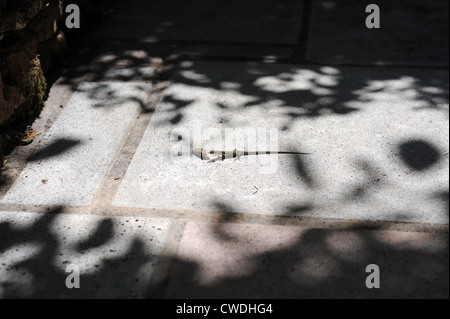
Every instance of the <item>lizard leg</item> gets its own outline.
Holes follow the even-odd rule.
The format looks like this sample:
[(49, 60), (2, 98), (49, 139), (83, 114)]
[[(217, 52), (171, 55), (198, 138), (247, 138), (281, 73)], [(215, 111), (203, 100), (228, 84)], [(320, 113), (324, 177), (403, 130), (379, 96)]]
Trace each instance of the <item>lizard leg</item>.
[(234, 151), (235, 159), (235, 160), (240, 161), (241, 161), (242, 154), (240, 153), (242, 152), (240, 152), (235, 149)]

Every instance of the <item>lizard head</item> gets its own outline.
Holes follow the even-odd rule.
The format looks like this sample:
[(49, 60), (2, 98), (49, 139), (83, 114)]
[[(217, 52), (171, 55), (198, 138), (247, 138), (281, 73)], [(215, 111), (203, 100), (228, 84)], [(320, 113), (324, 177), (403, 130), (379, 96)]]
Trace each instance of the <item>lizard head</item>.
[(197, 148), (199, 149), (194, 149), (192, 153), (195, 156), (203, 160), (208, 160), (210, 159), (208, 155), (206, 150), (202, 148)]

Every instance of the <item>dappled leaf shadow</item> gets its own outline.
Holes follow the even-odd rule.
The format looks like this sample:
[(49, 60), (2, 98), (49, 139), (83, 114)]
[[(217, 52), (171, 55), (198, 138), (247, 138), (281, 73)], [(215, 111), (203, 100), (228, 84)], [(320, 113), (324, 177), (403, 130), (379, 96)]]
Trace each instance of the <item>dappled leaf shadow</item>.
[(233, 206), (222, 201), (215, 201), (214, 205), (217, 211), (221, 212), (219, 219), (219, 223), (213, 227), (212, 231), (215, 237), (216, 237), (220, 240), (225, 241), (232, 241), (234, 237), (221, 229), (221, 223), (225, 223), (238, 222), (239, 220), (239, 215), (233, 212), (234, 208)]
[(317, 187), (317, 183), (314, 180), (311, 173), (310, 166), (304, 158), (304, 156), (312, 156), (309, 154), (307, 155), (297, 155), (293, 156), (293, 158), (295, 162), (295, 166), (296, 170), (302, 181), (306, 186), (310, 188), (314, 188)]
[(432, 197), (437, 199), (443, 202), (444, 206), (444, 210), (446, 211), (447, 217), (447, 221), (449, 217), (449, 191), (447, 190), (445, 191), (436, 192)]
[(357, 168), (364, 176), (363, 180), (352, 187), (349, 191), (346, 199), (350, 201), (354, 201), (358, 202), (368, 198), (372, 195), (374, 190), (383, 186), (383, 176), (377, 171), (372, 163), (366, 159), (361, 158), (356, 160), (355, 164)]
[(141, 109), (145, 109), (146, 105), (146, 102), (144, 97), (147, 89), (143, 84), (136, 84), (132, 89), (138, 91), (135, 93), (131, 92), (124, 95), (118, 86), (111, 83), (97, 83), (94, 85), (90, 85), (86, 88), (82, 87), (78, 87), (77, 90), (79, 92), (85, 92), (87, 96), (91, 101), (93, 108), (110, 108), (119, 107), (125, 104), (132, 102), (137, 103)]
[(286, 214), (288, 215), (297, 216), (301, 216), (304, 214), (310, 213), (314, 208), (314, 205), (311, 203), (307, 203), (305, 204), (300, 204), (291, 206), (286, 210)]
[(82, 252), (89, 249), (101, 246), (107, 243), (108, 240), (113, 237), (114, 231), (113, 224), (110, 219), (103, 219), (98, 225), (94, 232), (88, 237), (84, 240), (78, 243), (77, 247), (78, 251)]
[(67, 138), (61, 138), (56, 140), (45, 146), (29, 157), (26, 160), (32, 162), (54, 157), (62, 154), (69, 151), (78, 145), (82, 142), (79, 140), (71, 139)]
[(405, 142), (399, 145), (399, 149), (401, 157), (405, 164), (409, 167), (413, 169), (418, 171), (422, 171), (430, 167), (438, 161), (440, 157), (440, 154), (436, 147), (428, 142), (420, 140), (414, 140), (412, 141)]

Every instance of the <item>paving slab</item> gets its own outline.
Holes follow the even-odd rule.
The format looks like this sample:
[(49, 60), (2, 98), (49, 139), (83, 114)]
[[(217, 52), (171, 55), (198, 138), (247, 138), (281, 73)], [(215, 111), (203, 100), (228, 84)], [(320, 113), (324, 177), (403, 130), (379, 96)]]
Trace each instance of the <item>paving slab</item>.
[(161, 0), (153, 1), (133, 0), (119, 7), (109, 23), (95, 35), (100, 38), (127, 39), (149, 42), (157, 42), (161, 40), (206, 41), (226, 42), (294, 44), (297, 40), (300, 28), (303, 2), (293, 0), (283, 0), (275, 2), (269, 0), (251, 1), (219, 1), (201, 0), (189, 1)]
[(150, 81), (154, 74), (154, 67), (135, 67), (123, 67), (109, 68), (105, 71), (104, 76), (105, 80), (112, 80), (123, 81), (132, 79), (133, 81), (144, 80)]
[[(294, 226), (193, 222), (189, 222), (185, 229), (171, 280), (165, 298), (360, 298), (449, 298), (448, 276), (448, 234), (440, 234), (373, 230), (339, 230)], [(366, 266), (374, 264), (378, 266), (380, 277), (379, 288), (367, 288), (366, 279), (374, 270), (366, 271)]]
[[(419, 0), (403, 0), (397, 1), (381, 0), (376, 2), (355, 0), (337, 1), (318, 0), (313, 1), (308, 41), (307, 60), (322, 63), (365, 64), (421, 65), (433, 65), (448, 66), (449, 56), (449, 2), (445, 0), (430, 1), (426, 2)], [(380, 29), (368, 29), (365, 23), (367, 16), (371, 13), (366, 13), (366, 6), (373, 3), (379, 6), (380, 14)]]
[(1, 202), (15, 204), (52, 205), (63, 205), (84, 206), (89, 205), (104, 175), (122, 144), (129, 129), (144, 105), (150, 90), (150, 85), (143, 83), (128, 83), (88, 82), (81, 85), (66, 105), (56, 121), (49, 130), (39, 150), (28, 159), (28, 164)]
[[(375, 69), (344, 67), (275, 65), (246, 63), (184, 62), (180, 66), (158, 105), (114, 200), (112, 205), (162, 209), (195, 210), (297, 216), (419, 222), (448, 224), (448, 71), (401, 69)], [(238, 160), (230, 159), (208, 163), (190, 155), (191, 149), (205, 147), (209, 149), (290, 150), (313, 153), (309, 155), (274, 155), (248, 156)]]
[[(0, 298), (142, 298), (146, 296), (150, 278), (163, 251), (170, 222), (166, 219), (133, 217), (111, 217), (87, 215), (59, 214), (57, 209), (46, 213), (0, 212)], [(66, 285), (66, 278), (75, 272), (73, 266), (78, 267), (80, 287), (69, 289)]]

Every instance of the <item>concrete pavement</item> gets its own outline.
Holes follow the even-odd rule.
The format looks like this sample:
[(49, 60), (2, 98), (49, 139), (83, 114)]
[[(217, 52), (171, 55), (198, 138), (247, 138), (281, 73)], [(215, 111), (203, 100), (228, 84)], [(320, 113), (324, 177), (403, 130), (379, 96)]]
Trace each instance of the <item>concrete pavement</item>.
[[(75, 61), (53, 85), (42, 115), (32, 126), (39, 133), (30, 145), (18, 148), (9, 156), (0, 186), (0, 294), (2, 298), (425, 298), (448, 298), (448, 124), (448, 45), (427, 22), (440, 16), (445, 0), (424, 5), (379, 3), (384, 21), (380, 30), (367, 30), (363, 24), (366, 14), (358, 3), (350, 1), (345, 7), (322, 1), (280, 1), (275, 9), (265, 0), (260, 6), (225, 6), (199, 0), (172, 11), (169, 0), (152, 5), (136, 0), (133, 6), (118, 9), (88, 41), (87, 53)], [(259, 155), (208, 163), (190, 154), (197, 146), (211, 149), (284, 150), (312, 153), (307, 155)], [(367, 288), (367, 265), (377, 264), (381, 274), (381, 288)], [(66, 288), (70, 266), (79, 267), (80, 288)], [(387, 28), (394, 28), (405, 41), (405, 46), (393, 44)], [(420, 21), (421, 32), (411, 35), (404, 30)], [(357, 45), (361, 38), (384, 49), (378, 52), (368, 45)], [(404, 14), (409, 19), (392, 18)], [(340, 8), (341, 16), (331, 12)], [(341, 28), (337, 37), (335, 25)]]

